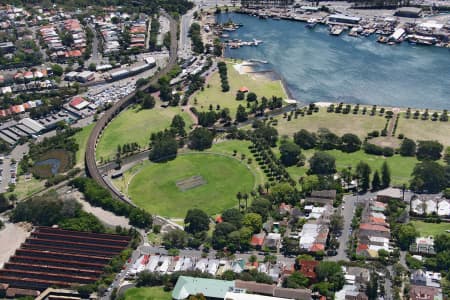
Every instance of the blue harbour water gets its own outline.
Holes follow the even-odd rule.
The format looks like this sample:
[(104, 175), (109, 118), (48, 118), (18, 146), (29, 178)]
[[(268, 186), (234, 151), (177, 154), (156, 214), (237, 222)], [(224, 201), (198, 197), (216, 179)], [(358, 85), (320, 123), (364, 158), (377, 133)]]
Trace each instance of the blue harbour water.
[(243, 14), (230, 13), (218, 15), (218, 22), (225, 22), (230, 19), (245, 26), (229, 34), (229, 39), (240, 39), (244, 41), (255, 39), (264, 41), (258, 47), (246, 46), (236, 49), (226, 49), (225, 55), (232, 58), (265, 60), (270, 63), (263, 68), (273, 69), (282, 76), (293, 97), (302, 103), (325, 101), (383, 105), (388, 106), (439, 109), (450, 109), (450, 49), (426, 46), (411, 45), (406, 42), (393, 46), (377, 43), (374, 37), (351, 37), (345, 32), (338, 37), (329, 35), (327, 26), (317, 25), (313, 30), (305, 28), (305, 23), (285, 20), (263, 20)]

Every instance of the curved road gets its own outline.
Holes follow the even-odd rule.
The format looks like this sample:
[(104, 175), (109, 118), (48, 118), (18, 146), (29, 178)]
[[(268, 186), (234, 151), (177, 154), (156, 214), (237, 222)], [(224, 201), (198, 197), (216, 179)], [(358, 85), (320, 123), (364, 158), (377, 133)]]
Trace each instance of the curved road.
[[(133, 98), (136, 92), (136, 91), (116, 102), (110, 109), (109, 108), (96, 123), (88, 140), (85, 155), (85, 160), (86, 170), (89, 176), (102, 186), (109, 190), (113, 196), (134, 206), (134, 204), (122, 195), (104, 179), (100, 171), (97, 166), (95, 155), (97, 143), (103, 130), (111, 120), (133, 101)], [(177, 59), (177, 52), (178, 44), (177, 37), (178, 25), (177, 21), (167, 14), (164, 13), (166, 17), (170, 20), (171, 44), (170, 49), (170, 55), (168, 63), (165, 68), (161, 70), (151, 79), (149, 83), (139, 88), (139, 90), (145, 90), (151, 85), (157, 83), (158, 79), (165, 75), (176, 65)]]

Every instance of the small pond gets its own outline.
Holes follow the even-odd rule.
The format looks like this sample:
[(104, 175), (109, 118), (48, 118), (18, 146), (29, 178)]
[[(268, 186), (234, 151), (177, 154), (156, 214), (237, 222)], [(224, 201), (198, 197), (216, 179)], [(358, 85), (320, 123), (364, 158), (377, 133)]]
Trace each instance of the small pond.
[(58, 173), (61, 163), (59, 159), (52, 158), (48, 158), (50, 159), (43, 160), (35, 163), (35, 166), (50, 165), (51, 167), (51, 171), (52, 175), (56, 175)]

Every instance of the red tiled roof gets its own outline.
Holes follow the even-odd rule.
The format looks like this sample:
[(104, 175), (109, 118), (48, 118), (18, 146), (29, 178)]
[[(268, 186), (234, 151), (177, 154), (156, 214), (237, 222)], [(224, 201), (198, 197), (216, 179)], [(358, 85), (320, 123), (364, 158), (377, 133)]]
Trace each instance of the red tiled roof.
[(324, 244), (316, 243), (315, 243), (310, 247), (310, 251), (314, 252), (319, 251), (323, 251), (325, 249), (325, 245)]
[(255, 246), (262, 246), (264, 242), (264, 236), (263, 236), (256, 234), (254, 236), (253, 234), (251, 241), (250, 240), (250, 245)]
[(216, 217), (215, 222), (218, 223), (222, 223), (223, 221), (222, 216), (220, 215)]
[(376, 225), (368, 223), (364, 223), (360, 224), (360, 229), (364, 230), (379, 231), (388, 232), (389, 230), (389, 229), (385, 227), (380, 225)]
[(72, 99), (69, 104), (72, 106), (76, 106), (78, 105), (84, 101), (85, 101), (84, 98), (80, 97), (76, 97)]
[(315, 269), (319, 263), (318, 261), (312, 260), (301, 260), (300, 263), (300, 271), (304, 276), (308, 278), (315, 279), (317, 276), (316, 272), (315, 274)]
[(358, 252), (362, 251), (370, 249), (368, 248), (370, 247), (366, 244), (360, 244), (362, 243), (358, 244), (357, 251)]

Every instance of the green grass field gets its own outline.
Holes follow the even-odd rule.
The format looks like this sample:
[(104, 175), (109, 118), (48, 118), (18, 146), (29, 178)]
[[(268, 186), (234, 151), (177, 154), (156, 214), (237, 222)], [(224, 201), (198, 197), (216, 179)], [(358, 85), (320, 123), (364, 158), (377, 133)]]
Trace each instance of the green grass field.
[(83, 166), (84, 162), (85, 153), (87, 141), (93, 128), (95, 124), (93, 123), (85, 127), (80, 131), (75, 134), (74, 137), (76, 141), (79, 146), (79, 150), (76, 153), (76, 166), (78, 167)]
[[(234, 158), (219, 155), (209, 154), (192, 153), (190, 154), (180, 155), (174, 160), (164, 163), (147, 163), (131, 180), (128, 190), (133, 202), (152, 213), (164, 216), (183, 218), (189, 208), (199, 208), (211, 215), (220, 212), (224, 209), (238, 205), (235, 196), (238, 192), (250, 192), (255, 186), (255, 177), (245, 164)], [(198, 175), (202, 176), (206, 183), (188, 190), (183, 191), (176, 186), (177, 181), (188, 179)]]
[[(214, 73), (210, 78), (206, 84), (204, 90), (194, 94), (190, 102), (190, 104), (200, 110), (208, 110), (211, 103), (215, 109), (218, 104), (222, 108), (226, 107), (230, 109), (230, 113), (233, 119), (235, 116), (236, 110), (239, 104), (246, 106), (246, 101), (236, 101), (235, 98), (237, 91), (242, 87), (247, 87), (250, 92), (255, 92), (259, 99), (263, 96), (270, 98), (273, 96), (281, 97), (285, 100), (287, 97), (280, 80), (272, 80), (262, 77), (262, 75), (255, 75), (241, 74), (233, 67), (233, 63), (227, 61), (227, 67), (228, 79), (230, 87), (230, 91), (226, 92), (222, 92), (221, 87), (221, 80), (218, 72)], [(197, 104), (194, 103), (194, 99), (197, 99)]]
[(97, 146), (96, 156), (97, 160), (102, 160), (112, 159), (116, 152), (118, 145), (122, 145), (128, 143), (137, 142), (143, 148), (147, 148), (148, 146), (151, 133), (163, 130), (169, 127), (173, 117), (177, 114), (183, 115), (187, 128), (193, 123), (187, 113), (182, 112), (180, 108), (174, 107), (162, 108), (158, 107), (148, 110), (141, 110), (136, 107), (121, 112), (108, 126), (104, 131)]
[[(337, 150), (331, 150), (326, 152), (332, 155), (336, 158), (336, 167), (338, 171), (351, 165), (353, 170), (355, 170), (357, 164), (361, 161), (368, 163), (373, 173), (376, 170), (381, 170), (381, 167), (384, 161), (387, 161), (391, 171), (391, 184), (396, 185), (400, 185), (404, 183), (408, 183), (412, 172), (416, 163), (418, 163), (417, 159), (413, 157), (403, 157), (399, 155), (395, 155), (391, 157), (387, 157), (371, 155), (365, 153), (361, 150), (353, 153), (347, 153)], [(307, 170), (307, 166), (303, 167), (298, 167), (295, 166), (287, 168), (293, 179), (297, 181), (300, 177), (305, 175)], [(314, 154), (314, 149), (301, 152), (306, 156), (307, 160)]]
[(134, 288), (128, 289), (125, 293), (125, 300), (172, 300), (171, 293), (172, 292), (165, 292), (162, 287), (143, 287), (139, 288)]
[(406, 119), (402, 116), (399, 120), (398, 125), (396, 132), (396, 136), (401, 133), (407, 137), (416, 141), (421, 140), (436, 140), (446, 146), (450, 146), (450, 122), (444, 122), (427, 120), (425, 121), (422, 120)]
[(24, 175), (18, 177), (14, 191), (11, 193), (7, 193), (9, 197), (10, 194), (15, 194), (19, 200), (29, 196), (44, 189), (45, 189), (45, 181), (43, 180), (39, 180), (33, 177), (32, 176), (30, 180), (26, 181)]
[(446, 230), (450, 230), (450, 223), (446, 223), (442, 222), (438, 224), (436, 223), (428, 223), (421, 221), (411, 221), (421, 236), (435, 236), (442, 233), (445, 233)]
[(366, 137), (368, 132), (375, 130), (381, 131), (385, 125), (386, 121), (385, 117), (364, 115), (360, 114), (359, 115), (347, 114), (348, 115), (333, 113), (327, 113), (325, 107), (321, 107), (318, 113), (314, 113), (311, 115), (306, 115), (302, 117), (299, 115), (297, 119), (293, 118), (289, 121), (281, 116), (277, 118), (279, 123), (276, 127), (280, 135), (286, 135), (290, 136), (302, 129), (305, 129), (316, 133), (319, 128), (327, 128), (332, 132), (340, 136), (346, 133), (352, 133), (357, 135), (361, 138)]

